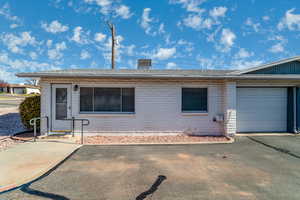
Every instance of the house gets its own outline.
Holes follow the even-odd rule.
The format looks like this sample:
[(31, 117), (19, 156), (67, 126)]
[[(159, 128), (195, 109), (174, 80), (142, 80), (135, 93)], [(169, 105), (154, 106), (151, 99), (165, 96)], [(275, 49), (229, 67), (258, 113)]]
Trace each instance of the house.
[[(244, 70), (156, 70), (152, 69), (122, 70), (81, 69), (46, 71), (30, 73), (18, 73), (18, 77), (40, 78), (41, 92), (41, 116), (49, 118), (49, 126), (50, 132), (62, 131), (69, 132), (72, 128), (72, 122), (64, 119), (73, 117), (90, 120), (90, 125), (85, 127), (85, 134), (91, 135), (95, 134), (112, 135), (116, 134), (123, 135), (153, 135), (176, 134), (221, 135), (233, 135), (237, 133), (251, 132), (286, 132), (297, 133), (300, 129), (300, 92), (299, 88), (300, 82), (300, 57), (296, 57)], [(46, 121), (42, 120), (41, 129), (43, 134), (48, 130)], [(76, 133), (81, 130), (80, 123), (76, 123), (75, 127)]]
[(21, 84), (7, 84), (7, 85), (0, 87), (0, 92), (10, 93), (11, 94), (40, 94), (40, 88), (37, 86)]

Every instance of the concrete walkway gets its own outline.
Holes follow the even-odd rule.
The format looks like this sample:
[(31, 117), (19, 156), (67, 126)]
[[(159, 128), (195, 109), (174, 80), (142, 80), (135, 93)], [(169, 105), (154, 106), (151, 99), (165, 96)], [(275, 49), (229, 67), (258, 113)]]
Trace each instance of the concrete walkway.
[(2, 192), (20, 186), (33, 180), (39, 177), (48, 171), (62, 161), (73, 152), (80, 147), (80, 145), (72, 143), (49, 141), (39, 141), (35, 142), (28, 142), (21, 144), (16, 145), (4, 151), (0, 152), (0, 192)]

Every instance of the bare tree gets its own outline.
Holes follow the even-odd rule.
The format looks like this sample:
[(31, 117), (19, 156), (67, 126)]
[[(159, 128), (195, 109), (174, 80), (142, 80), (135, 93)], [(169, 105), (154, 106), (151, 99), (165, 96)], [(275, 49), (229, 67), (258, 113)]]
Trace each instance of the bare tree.
[(39, 80), (37, 79), (28, 79), (24, 82), (29, 85), (38, 86), (39, 84)]
[(8, 83), (3, 80), (0, 79), (0, 87), (7, 87), (8, 85)]

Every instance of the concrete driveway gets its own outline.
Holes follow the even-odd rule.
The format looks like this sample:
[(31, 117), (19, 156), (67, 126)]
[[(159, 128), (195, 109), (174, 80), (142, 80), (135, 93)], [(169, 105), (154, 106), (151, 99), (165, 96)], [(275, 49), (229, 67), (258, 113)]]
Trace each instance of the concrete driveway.
[[(0, 195), (0, 199), (84, 199), (139, 200), (146, 199), (167, 200), (218, 199), (222, 200), (237, 199), (254, 199), (265, 200), (300, 199), (299, 187), (300, 183), (300, 160), (297, 154), (300, 147), (299, 142), (299, 137), (290, 136), (286, 137), (268, 136), (270, 137), (239, 137), (234, 144), (195, 145), (127, 146), (85, 146), (80, 149), (69, 159), (48, 175), (35, 182), (20, 189)], [(282, 139), (295, 148), (292, 155), (285, 151), (279, 151), (272, 146), (263, 144), (268, 142), (276, 146)]]

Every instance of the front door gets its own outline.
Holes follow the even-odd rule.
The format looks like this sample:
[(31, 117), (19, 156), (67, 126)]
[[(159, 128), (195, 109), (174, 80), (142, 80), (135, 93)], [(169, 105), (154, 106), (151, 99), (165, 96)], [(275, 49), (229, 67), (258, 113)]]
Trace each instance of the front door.
[(71, 84), (53, 84), (52, 87), (52, 131), (65, 132), (70, 132), (71, 130), (71, 121), (64, 119), (70, 119), (71, 117)]

